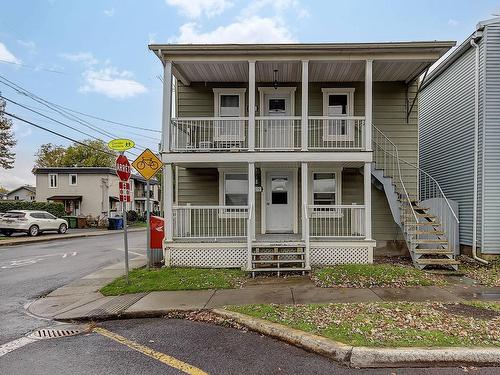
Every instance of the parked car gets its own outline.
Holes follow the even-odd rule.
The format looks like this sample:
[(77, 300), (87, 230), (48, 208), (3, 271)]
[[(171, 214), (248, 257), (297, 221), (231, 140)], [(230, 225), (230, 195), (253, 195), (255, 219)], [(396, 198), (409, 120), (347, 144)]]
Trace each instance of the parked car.
[(58, 218), (51, 214), (45, 211), (19, 210), (9, 211), (0, 218), (0, 233), (9, 236), (16, 232), (22, 232), (26, 233), (30, 236), (36, 236), (42, 232), (51, 231), (56, 231), (61, 234), (67, 233), (68, 224), (66, 220)]

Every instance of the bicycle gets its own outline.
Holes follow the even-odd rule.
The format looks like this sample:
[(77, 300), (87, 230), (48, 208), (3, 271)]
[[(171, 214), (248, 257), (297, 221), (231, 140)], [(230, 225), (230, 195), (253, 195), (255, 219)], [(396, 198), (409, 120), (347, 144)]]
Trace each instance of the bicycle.
[(159, 167), (158, 163), (151, 158), (142, 158), (142, 160), (137, 163), (137, 169), (140, 170), (144, 169), (146, 166), (146, 165), (152, 168), (152, 169), (156, 169)]

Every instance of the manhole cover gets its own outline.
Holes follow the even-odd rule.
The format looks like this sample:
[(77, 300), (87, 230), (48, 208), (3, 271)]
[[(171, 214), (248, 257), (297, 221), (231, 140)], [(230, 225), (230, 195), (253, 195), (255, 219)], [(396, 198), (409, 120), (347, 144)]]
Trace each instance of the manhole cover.
[(64, 328), (63, 327), (57, 328), (48, 328), (40, 329), (29, 334), (28, 337), (36, 339), (46, 339), (59, 338), (77, 335), (83, 332), (83, 330), (72, 327)]

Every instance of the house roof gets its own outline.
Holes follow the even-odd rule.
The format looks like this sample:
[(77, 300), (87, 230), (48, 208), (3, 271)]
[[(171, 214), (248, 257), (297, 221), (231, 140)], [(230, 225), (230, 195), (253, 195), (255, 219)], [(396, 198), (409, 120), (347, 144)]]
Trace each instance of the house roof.
[(278, 82), (301, 82), (301, 60), (309, 60), (309, 82), (345, 81), (364, 81), (365, 60), (373, 58), (373, 81), (412, 81), (456, 44), (452, 41), (425, 41), (420, 42), (347, 43), (268, 44), (153, 44), (148, 46), (162, 61), (169, 60), (173, 62), (172, 70), (177, 79), (187, 86), (192, 82), (245, 82), (248, 78), (248, 60), (256, 60), (256, 82), (270, 82), (274, 81), (273, 72), (276, 68), (279, 72), (277, 78)]
[(36, 193), (36, 187), (29, 185), (24, 185), (12, 190), (5, 194), (5, 195), (9, 195), (22, 189), (28, 190), (29, 191), (33, 193)]
[(475, 40), (476, 41), (482, 37), (482, 30), (484, 30), (484, 27), (489, 25), (496, 24), (500, 23), (500, 17), (496, 17), (491, 19), (479, 22), (476, 27), (476, 30), (471, 34), (457, 47), (445, 58), (441, 61), (438, 61), (436, 66), (430, 71), (425, 80), (422, 84), (422, 89), (423, 89), (444, 72), (451, 65), (456, 61), (472, 47), (471, 40)]

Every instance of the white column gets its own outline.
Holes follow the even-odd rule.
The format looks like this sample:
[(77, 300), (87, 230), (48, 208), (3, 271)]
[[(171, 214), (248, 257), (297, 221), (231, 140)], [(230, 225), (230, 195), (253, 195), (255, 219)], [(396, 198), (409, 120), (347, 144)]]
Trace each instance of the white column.
[(371, 222), (372, 224), (371, 215), (372, 202), (371, 197), (371, 164), (372, 163), (368, 162), (364, 164), (364, 195), (365, 217), (365, 233), (366, 233), (365, 237), (368, 241), (372, 239), (372, 233)]
[(172, 242), (173, 232), (173, 175), (173, 171), (172, 164), (164, 164), (163, 169), (163, 205), (165, 224), (164, 228), (165, 234), (165, 242)]
[(308, 191), (308, 164), (304, 162), (301, 165), (301, 200), (302, 210), (301, 208), (302, 216), (302, 238), (305, 243), (305, 264), (306, 268), (310, 268), (310, 254), (309, 231), (309, 221), (307, 217)]
[(255, 147), (255, 66), (256, 62), (253, 60), (249, 62), (249, 76), (248, 109), (248, 147), (249, 151), (254, 151)]
[(373, 60), (366, 60), (365, 75), (365, 148), (368, 152), (372, 150), (372, 90), (372, 78), (373, 64)]
[(309, 60), (302, 60), (302, 92), (301, 109), (302, 107), (301, 114), (301, 151), (308, 151), (308, 64)]
[(255, 163), (248, 163), (248, 202), (250, 219), (248, 220), (247, 233), (247, 268), (249, 271), (252, 267), (252, 262), (251, 264), (252, 257), (251, 253), (252, 249), (252, 242), (254, 238), (255, 232), (255, 169)]
[(172, 61), (165, 61), (164, 67), (163, 84), (163, 99), (162, 122), (162, 132), (161, 153), (168, 153), (170, 150), (170, 133), (172, 110)]

